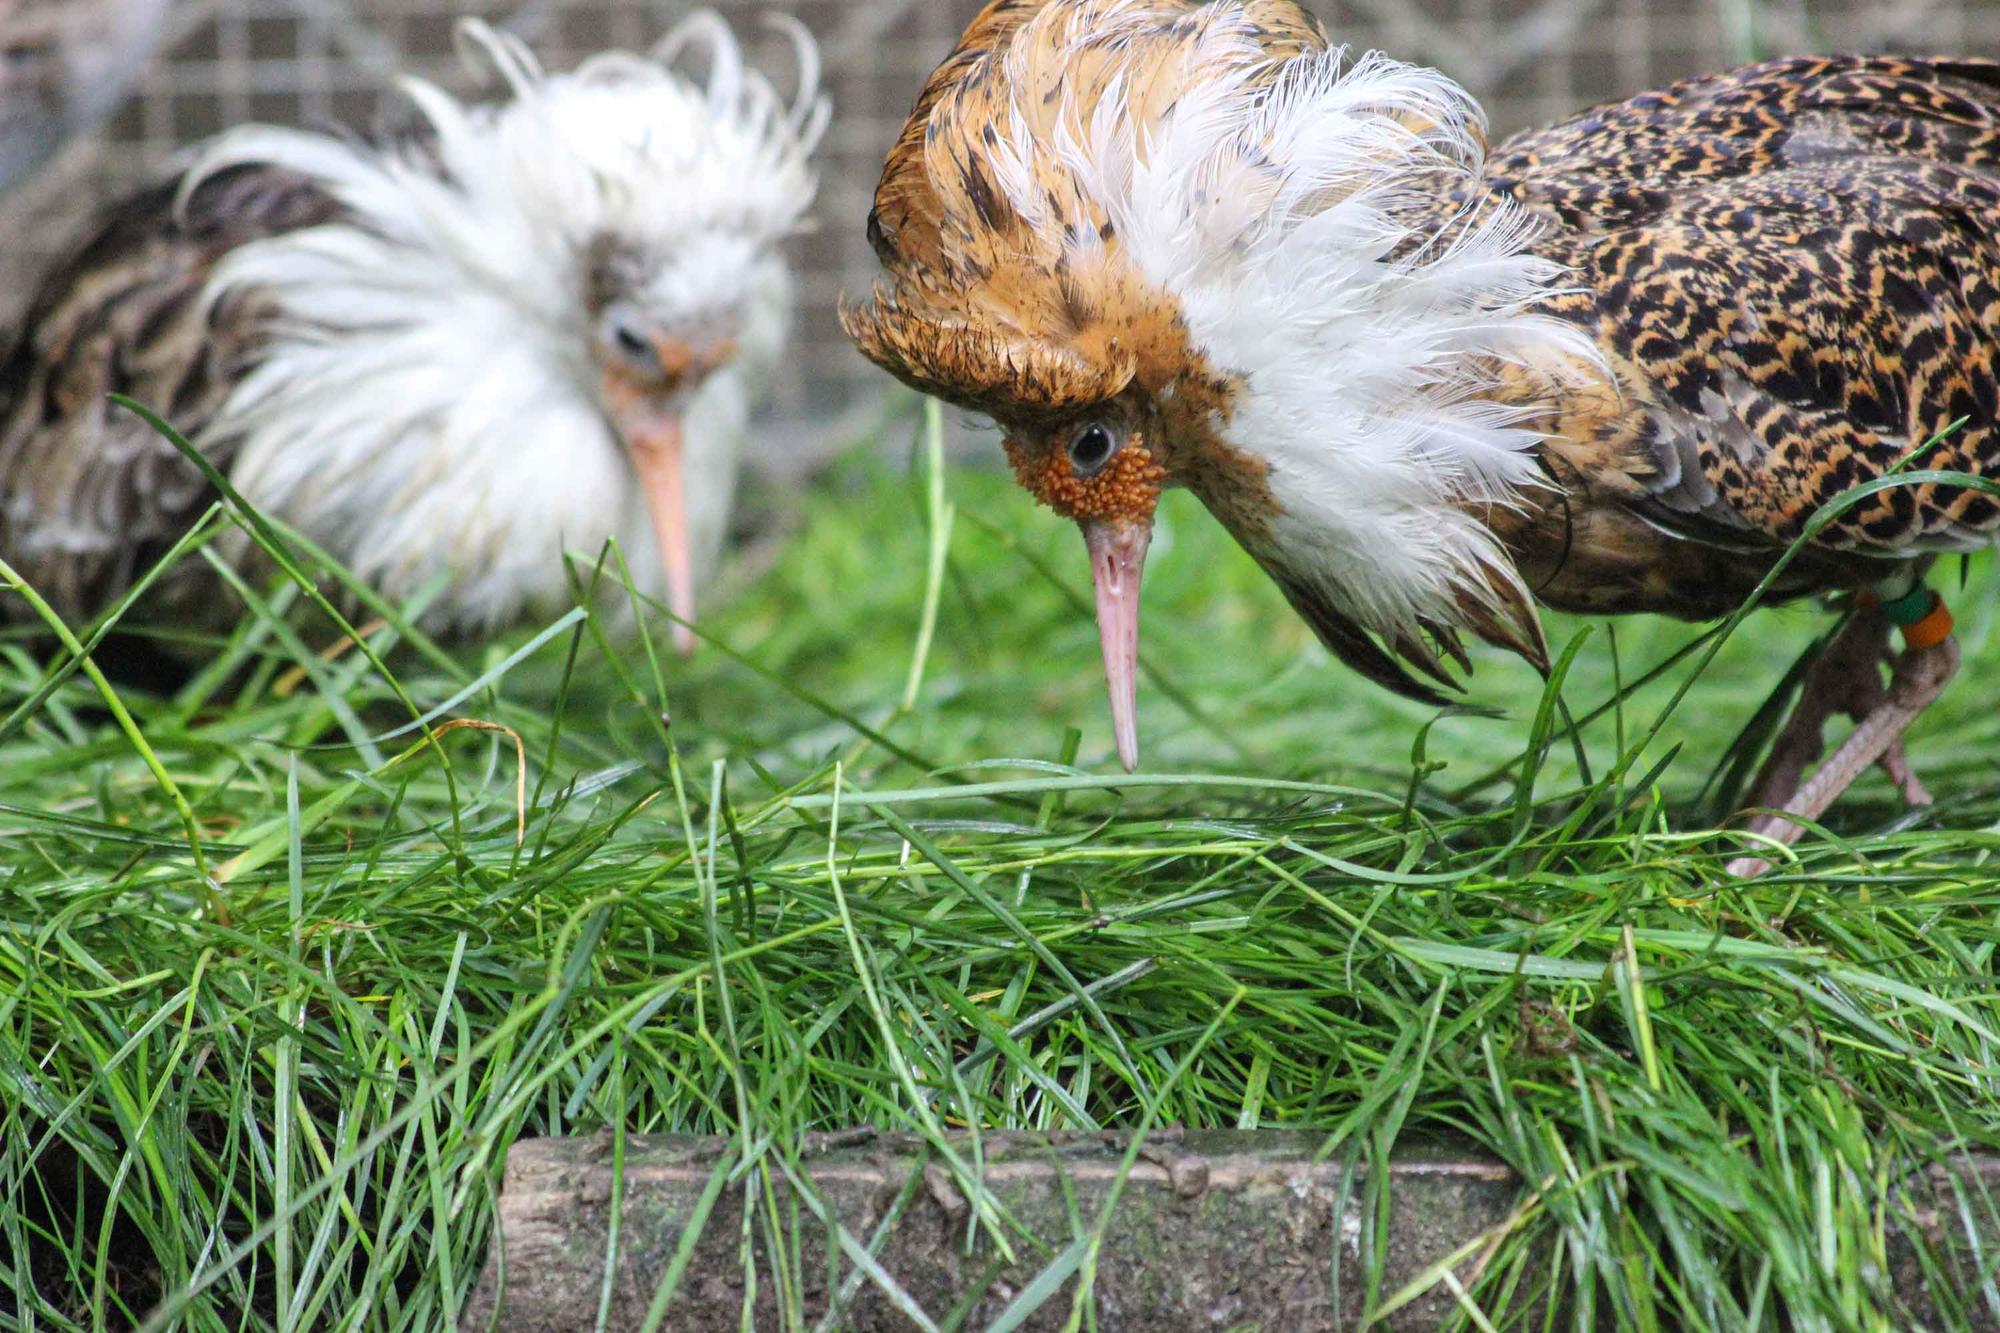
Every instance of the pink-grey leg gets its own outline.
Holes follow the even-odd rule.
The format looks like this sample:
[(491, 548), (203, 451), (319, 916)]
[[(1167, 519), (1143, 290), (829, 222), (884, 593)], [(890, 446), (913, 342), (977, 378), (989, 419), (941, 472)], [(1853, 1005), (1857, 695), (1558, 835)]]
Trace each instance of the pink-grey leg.
[[(1941, 694), (1957, 670), (1960, 650), (1950, 632), (1950, 618), (1933, 599), (1933, 612), (1903, 630), (1907, 641), (1915, 643), (1894, 660), (1886, 690), (1880, 674), (1892, 622), (1878, 606), (1860, 608), (1808, 670), (1797, 709), (1779, 736), (1758, 783), (1758, 806), (1781, 813), (1761, 815), (1751, 824), (1752, 831), (1788, 846), (1804, 833), (1801, 821), (1816, 821), (1869, 766), (1880, 763), (1912, 805), (1928, 804), (1931, 798), (1911, 770), (1901, 738), (1907, 727)], [(1855, 730), (1808, 780), (1801, 782), (1806, 766), (1822, 752), (1821, 729), (1834, 712), (1845, 712), (1856, 720)], [(1769, 868), (1765, 858), (1749, 854), (1730, 863), (1731, 875), (1752, 878)]]

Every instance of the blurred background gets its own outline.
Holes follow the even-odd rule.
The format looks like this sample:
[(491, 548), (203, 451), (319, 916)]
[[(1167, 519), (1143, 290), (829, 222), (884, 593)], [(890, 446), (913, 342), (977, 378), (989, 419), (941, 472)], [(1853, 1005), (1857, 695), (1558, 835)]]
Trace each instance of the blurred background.
[[(108, 200), (163, 171), (179, 149), (245, 120), (373, 128), (398, 123), (394, 75), (412, 71), (466, 92), (470, 81), (453, 54), (453, 20), (475, 13), (519, 33), (554, 67), (606, 46), (645, 46), (688, 6), (675, 0), (0, 0), (0, 80), (48, 77), (35, 43), (80, 39), (96, 56), (66, 74), (71, 119), (94, 125), (0, 197), (0, 319), (11, 323), (31, 295), (38, 271), (77, 242), (91, 215)], [(1820, 50), (1899, 50), (2000, 55), (2000, 0), (1312, 0), (1338, 40), (1438, 66), (1469, 86), (1489, 109), (1497, 135), (1549, 120), (1588, 104), (1757, 57)], [(881, 158), (921, 81), (984, 0), (779, 0), (820, 38), (836, 115), (823, 157), (818, 231), (798, 241), (803, 313), (798, 353), (775, 390), (776, 420), (760, 461), (779, 473), (809, 463), (865, 428), (885, 382), (848, 348), (832, 315), (838, 293), (867, 286), (875, 267), (861, 227)], [(710, 0), (748, 37), (769, 0)], [(775, 42), (764, 55), (787, 78), (790, 58)], [(81, 31), (102, 12), (104, 32)]]

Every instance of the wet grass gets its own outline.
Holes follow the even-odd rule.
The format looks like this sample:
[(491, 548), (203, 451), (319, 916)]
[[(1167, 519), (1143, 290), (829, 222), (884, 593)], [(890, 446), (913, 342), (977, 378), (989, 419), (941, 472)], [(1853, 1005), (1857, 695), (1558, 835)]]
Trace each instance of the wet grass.
[[(440, 1328), (453, 1320), (483, 1260), (504, 1153), (521, 1135), (624, 1130), (731, 1135), (736, 1176), (754, 1192), (797, 1162), (803, 1133), (873, 1123), (937, 1139), (954, 1127), (1301, 1126), (1323, 1132), (1325, 1154), (1363, 1169), (1414, 1136), (1470, 1138), (1529, 1182), (1508, 1230), (1430, 1280), (1459, 1288), (1466, 1327), (1537, 1327), (1551, 1292), (1581, 1328), (1910, 1328), (1889, 1283), (1893, 1229), (1933, 1204), (1921, 1174), (2000, 1147), (2000, 866), (2000, 719), (1983, 693), (2000, 674), (1987, 566), (1957, 595), (1968, 670), (1914, 742), (1939, 806), (1911, 816), (1873, 776), (1768, 877), (1742, 883), (1723, 873), (1742, 836), (1717, 828), (1739, 735), (1825, 618), (1797, 609), (1750, 618), (1694, 678), (1710, 641), (1683, 625), (1550, 623), (1565, 664), (1554, 682), (1483, 652), (1475, 693), (1500, 716), (1443, 715), (1392, 699), (1331, 664), (1258, 573), (1190, 502), (1170, 502), (1148, 575), (1143, 774), (1127, 779), (1111, 763), (1079, 542), (997, 476), (926, 468), (848, 462), (803, 503), (803, 530), (712, 619), (694, 660), (673, 657), (658, 613), (636, 641), (594, 607), (477, 648), (426, 644), (397, 607), (364, 608), (366, 655), (284, 579), (248, 593), (242, 625), (176, 693), (106, 689), (25, 633), (0, 641), (0, 1321), (6, 1328)], [(1965, 1178), (1942, 1220), (1956, 1246), (1919, 1245), (1943, 1328), (2000, 1316), (1992, 1253), (1964, 1241), (1995, 1209)], [(1087, 1315), (1088, 1289), (1072, 1280), (1049, 1299)], [(976, 1167), (941, 1158), (977, 1199)], [(236, 519), (220, 511), (183, 558)]]

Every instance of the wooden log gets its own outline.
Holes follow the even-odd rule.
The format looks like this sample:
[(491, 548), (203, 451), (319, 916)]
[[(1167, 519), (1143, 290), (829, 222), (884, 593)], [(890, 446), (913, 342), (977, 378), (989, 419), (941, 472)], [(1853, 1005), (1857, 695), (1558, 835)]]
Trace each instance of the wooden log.
[[(1305, 1333), (1357, 1328), (1369, 1301), (1363, 1260), (1365, 1176), (1350, 1178), (1339, 1163), (1313, 1161), (1320, 1135), (1264, 1132), (1155, 1134), (1123, 1185), (1098, 1258), (1094, 1291), (1100, 1329), (1163, 1332), (1249, 1328)], [(1077, 1236), (1089, 1233), (1118, 1176), (1126, 1142), (1116, 1135), (986, 1135), (979, 1144), (985, 1187), (1017, 1227), (1010, 1263), (970, 1226), (970, 1205), (949, 1171), (910, 1136), (861, 1133), (818, 1137), (806, 1146), (804, 1175), (833, 1218), (864, 1246), (889, 1218), (875, 1255), (882, 1268), (934, 1321), (969, 1308), (959, 1327), (984, 1328)], [(611, 1141), (603, 1138), (524, 1140), (509, 1156), (493, 1246), (460, 1332), (570, 1333), (599, 1327), (613, 1186)], [(1388, 1296), (1461, 1247), (1504, 1231), (1525, 1193), (1507, 1167), (1463, 1153), (1406, 1156), (1392, 1164), (1383, 1280), (1378, 1296)], [(616, 1264), (604, 1328), (639, 1328), (728, 1145), (704, 1138), (628, 1140)], [(818, 1320), (844, 1285), (841, 1330), (903, 1330), (913, 1326), (876, 1284), (858, 1276), (852, 1261), (829, 1262), (840, 1248), (773, 1167), (775, 1209), (792, 1236), (807, 1321)], [(742, 1191), (732, 1185), (718, 1195), (689, 1258), (663, 1329), (738, 1330), (746, 1292)], [(779, 1328), (780, 1287), (760, 1214), (752, 1218), (750, 1258), (757, 1271), (752, 1327)], [(1447, 1286), (1436, 1284), (1371, 1330), (1434, 1330), (1455, 1308)], [(1023, 1328), (1060, 1328), (1069, 1313), (1074, 1274)], [(1923, 1274), (1902, 1244), (1897, 1289), (1923, 1311)], [(1988, 1189), (2000, 1187), (2000, 1162), (1982, 1167)], [(1918, 1223), (1952, 1241), (1935, 1215)], [(1470, 1279), (1470, 1258), (1455, 1273)]]

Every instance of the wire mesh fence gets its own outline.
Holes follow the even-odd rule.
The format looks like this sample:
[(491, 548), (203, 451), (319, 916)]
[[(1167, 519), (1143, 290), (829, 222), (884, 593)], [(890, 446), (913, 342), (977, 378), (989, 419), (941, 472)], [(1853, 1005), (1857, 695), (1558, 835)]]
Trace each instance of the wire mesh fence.
[[(470, 92), (470, 77), (454, 56), (453, 25), (462, 15), (480, 15), (521, 35), (554, 67), (601, 48), (646, 46), (687, 6), (646, 0), (179, 0), (165, 47), (125, 105), (105, 125), (0, 199), (0, 318), (11, 320), (24, 305), (38, 273), (78, 240), (93, 211), (166, 169), (179, 149), (246, 119), (310, 125), (381, 126), (398, 113), (395, 75), (412, 72)], [(2000, 55), (2000, 0), (1312, 0), (1338, 40), (1439, 66), (1480, 95), (1501, 134), (1598, 101), (1753, 57), (1816, 50), (1920, 50)], [(822, 419), (869, 398), (880, 379), (845, 345), (832, 312), (839, 292), (865, 287), (875, 266), (860, 225), (879, 165), (918, 85), (984, 0), (778, 0), (819, 35), (837, 115), (823, 157), (819, 228), (798, 242), (802, 306), (799, 349), (776, 391), (779, 413), (793, 420)], [(711, 0), (748, 38), (768, 0)], [(789, 69), (780, 39), (772, 39), (772, 68)]]

